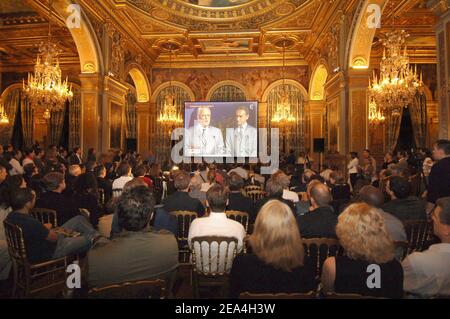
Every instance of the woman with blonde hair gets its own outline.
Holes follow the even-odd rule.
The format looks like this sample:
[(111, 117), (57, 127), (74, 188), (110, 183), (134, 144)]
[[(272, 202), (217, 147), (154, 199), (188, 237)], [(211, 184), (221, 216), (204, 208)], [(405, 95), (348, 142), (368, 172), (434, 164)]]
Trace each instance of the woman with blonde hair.
[(365, 203), (359, 203), (348, 206), (339, 217), (335, 232), (345, 252), (344, 256), (329, 257), (324, 262), (321, 281), (325, 292), (348, 293), (360, 294), (366, 296), (371, 296), (393, 298), (403, 298), (403, 271), (401, 265), (395, 258), (395, 249), (394, 244), (386, 229), (384, 220), (378, 209)]
[(232, 298), (238, 298), (241, 292), (264, 293), (297, 293), (308, 292), (316, 288), (314, 263), (309, 258), (304, 256), (304, 249), (295, 218), (289, 206), (277, 200), (271, 200), (262, 206), (256, 219), (254, 231), (249, 240), (253, 253), (238, 255), (234, 260), (230, 276), (230, 292)]

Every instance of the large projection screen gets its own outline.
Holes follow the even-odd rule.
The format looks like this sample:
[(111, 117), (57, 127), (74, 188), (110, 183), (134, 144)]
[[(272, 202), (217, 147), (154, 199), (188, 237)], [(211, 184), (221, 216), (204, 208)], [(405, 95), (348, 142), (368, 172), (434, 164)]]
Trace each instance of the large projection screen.
[(258, 102), (254, 101), (248, 101), (244, 102), (185, 102), (185, 119), (184, 152), (184, 156), (193, 157), (244, 157), (253, 158), (257, 157), (257, 147), (258, 141), (257, 126)]

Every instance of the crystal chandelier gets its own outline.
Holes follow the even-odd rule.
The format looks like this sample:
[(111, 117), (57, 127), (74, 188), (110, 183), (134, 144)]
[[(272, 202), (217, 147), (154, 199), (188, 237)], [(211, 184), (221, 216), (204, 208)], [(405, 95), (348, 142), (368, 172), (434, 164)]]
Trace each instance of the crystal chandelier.
[(183, 119), (181, 117), (176, 104), (176, 99), (173, 86), (172, 85), (172, 67), (171, 62), (172, 48), (170, 45), (169, 52), (169, 92), (164, 98), (164, 102), (160, 113), (157, 121), (164, 125), (168, 125), (169, 126), (177, 124), (183, 123)]
[(282, 44), (283, 59), (282, 74), (283, 81), (281, 90), (278, 94), (278, 99), (271, 121), (278, 124), (291, 124), (296, 120), (291, 111), (291, 106), (289, 101), (289, 97), (290, 97), (289, 93), (286, 89), (285, 82), (285, 53), (286, 41), (283, 41)]
[(62, 73), (59, 65), (58, 50), (56, 44), (52, 43), (51, 38), (52, 1), (50, 1), (49, 8), (49, 21), (48, 38), (47, 43), (41, 43), (39, 47), (39, 51), (34, 69), (34, 74), (29, 73), (27, 83), (23, 79), (23, 89), (32, 108), (41, 108), (58, 111), (62, 110), (66, 101), (73, 98), (72, 85), (69, 86), (67, 77), (63, 82), (62, 77)]
[(380, 76), (378, 77), (374, 70), (372, 82), (369, 85), (369, 93), (371, 100), (372, 98), (385, 114), (391, 114), (394, 116), (400, 116), (402, 107), (406, 107), (413, 102), (414, 98), (418, 92), (422, 94), (423, 83), (422, 80), (422, 74), (418, 75), (417, 70), (417, 64), (414, 69), (410, 66), (409, 59), (407, 55), (406, 39), (409, 35), (403, 30), (395, 30), (386, 34), (386, 38), (383, 40), (384, 50), (382, 59), (380, 63)]
[(372, 99), (370, 103), (369, 104), (369, 114), (368, 118), (369, 120), (369, 124), (374, 126), (377, 125), (381, 124), (385, 122), (385, 117), (381, 111), (381, 110), (378, 109), (376, 102)]
[(9, 119), (6, 114), (4, 107), (1, 100), (0, 101), (0, 125), (5, 125), (9, 124)]

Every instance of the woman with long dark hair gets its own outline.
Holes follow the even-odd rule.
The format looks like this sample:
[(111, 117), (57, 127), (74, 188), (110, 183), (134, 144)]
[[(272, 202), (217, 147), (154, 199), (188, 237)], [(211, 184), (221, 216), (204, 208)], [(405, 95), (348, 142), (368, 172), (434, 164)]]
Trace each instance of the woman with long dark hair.
[(98, 186), (96, 178), (94, 174), (90, 173), (85, 173), (80, 175), (75, 179), (74, 184), (74, 202), (78, 209), (82, 208), (88, 210), (90, 214), (89, 218), (93, 226), (96, 227), (98, 223), (98, 220), (102, 213), (101, 211), (101, 207), (99, 203), (99, 199)]

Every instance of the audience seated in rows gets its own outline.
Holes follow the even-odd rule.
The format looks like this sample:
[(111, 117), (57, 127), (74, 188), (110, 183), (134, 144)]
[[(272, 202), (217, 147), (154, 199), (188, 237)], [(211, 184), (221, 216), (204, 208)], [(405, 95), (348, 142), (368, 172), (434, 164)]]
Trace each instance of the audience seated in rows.
[(450, 197), (444, 197), (436, 200), (436, 207), (433, 212), (432, 217), (434, 234), (440, 239), (441, 243), (435, 244), (429, 247), (429, 249), (422, 252), (415, 252), (409, 255), (403, 260), (402, 264), (404, 272), (404, 288), (405, 292), (424, 297), (436, 296), (437, 295), (450, 296), (450, 202)]
[(336, 215), (330, 205), (331, 201), (331, 195), (328, 187), (322, 183), (318, 182), (314, 182), (308, 191), (310, 203), (311, 202), (310, 211), (297, 217), (297, 222), (303, 238), (336, 238), (335, 229), (337, 221)]
[(234, 260), (230, 275), (230, 294), (232, 298), (237, 298), (241, 292), (264, 293), (304, 293), (316, 289), (315, 274), (315, 266), (312, 260), (305, 256), (301, 237), (295, 223), (295, 219), (289, 206), (277, 200), (269, 200), (261, 209), (256, 220), (254, 231), (249, 240), (253, 254), (240, 254)]
[(174, 179), (174, 185), (177, 191), (163, 200), (164, 209), (168, 212), (178, 211), (182, 210), (187, 211), (191, 211), (195, 212), (200, 216), (204, 216), (205, 209), (202, 203), (197, 199), (191, 197), (188, 192), (191, 178), (188, 173), (183, 171), (180, 171), (175, 174)]
[(411, 190), (410, 183), (405, 178), (398, 176), (392, 176), (387, 183), (386, 190), (392, 200), (388, 202), (381, 207), (384, 211), (389, 213), (401, 220), (404, 223), (413, 220), (427, 220), (426, 209), (426, 202), (414, 196), (410, 196)]
[(166, 280), (169, 288), (173, 285), (178, 265), (178, 249), (177, 242), (173, 234), (166, 231), (156, 232), (148, 227), (154, 207), (154, 199), (147, 186), (139, 186), (124, 190), (115, 203), (115, 213), (118, 217), (118, 221), (121, 231), (109, 242), (99, 244), (89, 251), (88, 257), (89, 265), (89, 287), (99, 287), (122, 282), (158, 278)]
[(403, 270), (399, 261), (395, 260), (395, 246), (386, 229), (383, 218), (377, 209), (365, 203), (357, 203), (349, 206), (339, 216), (336, 231), (340, 244), (344, 249), (346, 255), (327, 258), (324, 263), (321, 280), (324, 292), (329, 293), (350, 293), (368, 296), (391, 298), (403, 298)]

